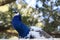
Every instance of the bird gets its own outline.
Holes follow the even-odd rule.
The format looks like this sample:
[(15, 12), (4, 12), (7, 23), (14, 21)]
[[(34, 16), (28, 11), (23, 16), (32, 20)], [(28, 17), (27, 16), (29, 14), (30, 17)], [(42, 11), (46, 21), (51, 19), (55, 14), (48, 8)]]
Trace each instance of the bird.
[(20, 36), (22, 37), (20, 38), (25, 38), (23, 37), (27, 36), (28, 32), (29, 34), (30, 29), (23, 23), (21, 19), (21, 15), (15, 10), (17, 9), (13, 9), (14, 11), (12, 12), (16, 13), (13, 18), (12, 21), (12, 25), (17, 31), (19, 35)]
[(12, 25), (17, 32), (18, 32), (19, 38), (29, 39), (40, 38), (51, 38), (51, 36), (44, 31), (41, 29), (43, 28), (32, 26), (29, 27), (22, 22), (21, 15), (16, 9), (13, 9), (14, 17), (12, 19)]

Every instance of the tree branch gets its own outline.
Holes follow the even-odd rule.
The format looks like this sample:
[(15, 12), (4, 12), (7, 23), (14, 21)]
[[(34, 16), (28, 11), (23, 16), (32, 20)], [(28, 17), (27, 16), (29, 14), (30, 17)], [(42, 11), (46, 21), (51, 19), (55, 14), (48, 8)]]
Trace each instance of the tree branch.
[(0, 6), (2, 6), (6, 4), (12, 3), (13, 2), (17, 0), (3, 0), (1, 1), (0, 2)]

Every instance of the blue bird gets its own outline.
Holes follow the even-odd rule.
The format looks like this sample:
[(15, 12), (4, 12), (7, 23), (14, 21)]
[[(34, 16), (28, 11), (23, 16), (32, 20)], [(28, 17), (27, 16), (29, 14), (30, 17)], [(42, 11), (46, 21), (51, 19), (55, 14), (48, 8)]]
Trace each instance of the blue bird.
[[(15, 29), (16, 29), (19, 34), (20, 37), (21, 35), (21, 38), (25, 38), (23, 37), (27, 36), (28, 32), (29, 34), (30, 29), (23, 23), (21, 19), (21, 15), (16, 11), (13, 13), (16, 13), (12, 20), (12, 24)], [(14, 10), (15, 10), (15, 9), (14, 8)]]
[(15, 13), (15, 14), (12, 20), (12, 24), (15, 29), (18, 33), (20, 38), (30, 38), (28, 39), (35, 38), (46, 38), (44, 37), (49, 38), (52, 36), (49, 35), (41, 29), (42, 28), (32, 26), (30, 27), (26, 26), (22, 21), (21, 16), (16, 10), (15, 8), (13, 12)]

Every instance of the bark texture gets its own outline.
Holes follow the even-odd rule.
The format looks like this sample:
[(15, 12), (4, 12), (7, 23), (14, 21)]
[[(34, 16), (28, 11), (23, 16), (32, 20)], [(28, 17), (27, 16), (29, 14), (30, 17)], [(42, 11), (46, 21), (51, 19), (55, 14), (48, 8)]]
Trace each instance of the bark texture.
[(17, 0), (0, 0), (0, 6), (2, 6), (6, 4), (12, 3), (13, 2)]

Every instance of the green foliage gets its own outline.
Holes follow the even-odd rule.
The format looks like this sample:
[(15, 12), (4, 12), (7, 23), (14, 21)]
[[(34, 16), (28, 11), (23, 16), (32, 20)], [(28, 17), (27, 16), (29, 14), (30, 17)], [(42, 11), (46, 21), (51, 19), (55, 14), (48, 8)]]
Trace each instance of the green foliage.
[[(37, 23), (40, 23), (38, 22), (38, 19), (41, 16), (37, 17), (37, 19), (34, 18), (34, 16), (32, 16), (32, 13), (39, 14), (40, 12), (43, 12), (43, 17), (48, 16), (48, 18), (46, 18), (43, 20), (45, 22), (45, 24), (43, 23), (44, 24), (43, 30), (45, 30), (46, 32), (52, 32), (52, 31), (55, 31), (56, 28), (57, 28), (58, 25), (60, 25), (60, 16), (57, 11), (54, 10), (54, 11), (52, 11), (52, 7), (53, 7), (51, 2), (51, 6), (48, 6), (48, 5), (44, 4), (45, 0), (41, 0), (41, 2), (43, 2), (43, 6), (44, 6), (44, 8), (39, 8), (38, 10), (32, 8), (32, 7), (30, 7), (27, 9), (27, 4), (24, 4), (22, 3), (20, 4), (21, 5), (21, 8), (20, 9), (17, 8), (17, 4), (16, 3), (14, 3), (12, 5), (9, 5), (10, 6), (8, 11), (3, 13), (3, 12), (0, 12), (0, 21), (3, 21), (3, 23), (2, 24), (0, 24), (0, 30), (2, 30), (2, 32), (6, 32), (6, 30), (9, 30), (10, 28), (12, 28), (11, 21), (12, 20), (13, 16), (14, 15), (12, 11), (12, 8), (17, 8), (18, 12), (22, 15), (22, 20), (24, 24), (26, 24), (27, 26), (35, 26)], [(52, 17), (54, 20), (53, 22), (49, 23), (49, 18)], [(60, 5), (60, 1), (58, 1), (55, 5), (57, 5), (57, 6)], [(0, 36), (2, 36), (3, 34), (0, 33), (1, 35)], [(50, 13), (47, 15), (47, 13)], [(37, 12), (36, 12), (37, 11)], [(49, 15), (49, 16), (48, 15)], [(0, 37), (1, 38), (1, 37)]]

